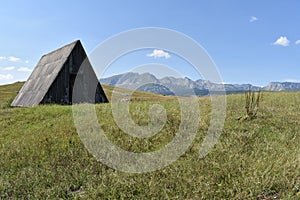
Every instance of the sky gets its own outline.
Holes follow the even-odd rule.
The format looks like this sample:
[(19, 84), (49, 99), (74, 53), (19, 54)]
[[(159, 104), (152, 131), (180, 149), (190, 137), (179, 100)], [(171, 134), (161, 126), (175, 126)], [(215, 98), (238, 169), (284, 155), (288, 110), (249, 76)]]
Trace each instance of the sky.
[[(154, 0), (150, 1), (142, 0), (72, 1), (16, 1), (1, 1), (0, 12), (0, 84), (5, 84), (26, 80), (42, 55), (74, 41), (80, 39), (87, 53), (91, 54), (97, 46), (112, 36), (128, 30), (146, 27), (156, 27), (174, 30), (191, 38), (204, 48), (216, 65), (223, 82), (228, 83), (249, 83), (259, 86), (267, 85), (270, 81), (287, 81), (300, 82), (300, 0), (254, 0), (250, 1), (232, 0), (190, 0), (186, 1), (178, 0)], [(195, 80), (203, 77), (196, 73), (192, 66), (179, 56), (163, 49), (144, 49), (124, 55), (110, 65), (101, 78), (129, 71), (138, 66), (145, 65), (144, 70), (154, 70), (149, 63), (156, 63), (156, 68), (165, 65), (172, 68), (181, 75)]]

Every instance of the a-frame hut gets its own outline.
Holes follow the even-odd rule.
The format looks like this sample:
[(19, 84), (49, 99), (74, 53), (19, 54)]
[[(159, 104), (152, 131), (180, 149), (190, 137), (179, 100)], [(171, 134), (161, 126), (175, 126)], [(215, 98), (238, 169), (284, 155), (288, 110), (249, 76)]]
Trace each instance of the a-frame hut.
[[(57, 104), (68, 104), (84, 102), (93, 103), (109, 102), (91, 65), (80, 41), (78, 40), (43, 56), (40, 60), (30, 76), (17, 95), (11, 105), (11, 106), (24, 107), (31, 107), (40, 104), (54, 103)], [(76, 85), (77, 91), (74, 90), (77, 94), (77, 100), (72, 99), (75, 79), (76, 79)], [(83, 97), (78, 98), (78, 93), (82, 92)]]

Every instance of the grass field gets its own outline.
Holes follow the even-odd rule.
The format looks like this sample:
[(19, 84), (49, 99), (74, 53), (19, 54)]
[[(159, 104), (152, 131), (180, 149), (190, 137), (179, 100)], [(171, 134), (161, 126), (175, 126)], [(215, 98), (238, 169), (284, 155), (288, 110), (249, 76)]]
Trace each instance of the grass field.
[[(210, 153), (204, 159), (198, 159), (198, 152), (209, 125), (210, 103), (210, 98), (199, 98), (201, 115), (201, 122), (195, 139), (188, 151), (175, 162), (162, 170), (141, 174), (130, 174), (114, 170), (97, 161), (84, 147), (76, 131), (73, 120), (71, 106), (49, 105), (43, 105), (32, 108), (8, 108), (8, 104), (22, 85), (22, 83), (0, 86), (0, 199), (175, 199), (300, 199), (300, 92), (286, 92), (264, 93), (257, 118), (250, 120), (236, 120), (245, 114), (243, 95), (227, 95), (227, 115), (224, 129), (218, 143)], [(154, 103), (160, 102), (167, 110), (168, 116), (167, 122), (161, 132), (154, 136), (147, 139), (140, 139), (131, 137), (125, 134), (117, 127), (112, 116), (110, 104), (102, 104), (96, 105), (99, 122), (110, 140), (124, 149), (136, 152), (152, 151), (160, 148), (169, 142), (174, 136), (180, 122), (180, 108), (175, 98), (139, 92), (135, 92), (130, 106), (132, 117), (137, 124), (143, 125), (148, 123), (148, 108)], [(104, 86), (105, 90), (110, 99), (112, 87)], [(118, 89), (120, 93), (129, 93), (130, 91)]]

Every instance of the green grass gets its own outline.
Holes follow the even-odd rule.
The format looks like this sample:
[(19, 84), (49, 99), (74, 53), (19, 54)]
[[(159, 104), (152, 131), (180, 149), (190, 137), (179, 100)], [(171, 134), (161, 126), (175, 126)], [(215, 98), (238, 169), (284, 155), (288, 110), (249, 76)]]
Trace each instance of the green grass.
[[(227, 116), (223, 132), (216, 146), (204, 159), (198, 159), (200, 146), (209, 125), (210, 98), (199, 98), (202, 119), (195, 139), (188, 151), (175, 162), (164, 169), (143, 174), (131, 174), (117, 171), (106, 166), (98, 161), (88, 153), (78, 136), (73, 122), (71, 106), (49, 105), (43, 105), (32, 108), (11, 108), (4, 106), (23, 84), (19, 83), (0, 87), (0, 199), (147, 199), (151, 198), (156, 199), (271, 199), (275, 197), (283, 199), (300, 199), (300, 92), (263, 93), (263, 99), (256, 119), (250, 120), (236, 120), (241, 116), (245, 115), (244, 104), (244, 95), (228, 95), (227, 100)], [(99, 121), (108, 138), (120, 147), (135, 152), (153, 151), (168, 143), (173, 137), (180, 122), (180, 112), (178, 104), (174, 97), (166, 97), (145, 93), (134, 93), (134, 99), (130, 105), (132, 116), (136, 124), (145, 125), (148, 121), (148, 108), (159, 101), (168, 111), (168, 120), (162, 131), (155, 136), (147, 139), (139, 139), (128, 136), (117, 127), (112, 116), (110, 104), (98, 104), (96, 109)], [(109, 98), (113, 88), (104, 86)], [(129, 92), (122, 89), (118, 89), (122, 92)]]

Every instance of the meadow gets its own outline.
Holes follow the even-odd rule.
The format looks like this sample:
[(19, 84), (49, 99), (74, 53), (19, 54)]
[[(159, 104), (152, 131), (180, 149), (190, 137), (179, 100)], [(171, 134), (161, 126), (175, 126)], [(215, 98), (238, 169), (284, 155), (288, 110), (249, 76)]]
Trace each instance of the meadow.
[[(209, 97), (199, 97), (201, 118), (195, 139), (185, 154), (172, 164), (160, 170), (146, 173), (127, 173), (118, 171), (108, 167), (95, 159), (86, 149), (77, 134), (73, 119), (71, 106), (51, 105), (41, 105), (31, 108), (10, 108), (9, 104), (23, 83), (17, 83), (0, 87), (0, 199), (300, 199), (300, 92), (263, 92), (256, 119), (237, 120), (245, 115), (245, 98), (243, 94), (227, 95), (227, 113), (224, 128), (217, 144), (206, 157), (199, 159), (199, 150), (210, 123), (211, 102)], [(179, 105), (175, 97), (168, 97), (140, 92), (135, 92), (130, 103), (130, 111), (135, 122), (140, 125), (145, 125), (148, 121), (148, 110), (151, 105), (159, 103), (166, 108), (168, 116), (165, 126), (157, 135), (146, 139), (134, 138), (123, 133), (116, 124), (112, 116), (110, 104), (100, 104), (96, 105), (97, 116), (100, 124), (110, 140), (120, 147), (133, 152), (148, 152), (156, 150), (167, 144), (174, 136), (180, 123), (180, 110)], [(109, 86), (103, 86), (109, 99), (114, 88)], [(130, 91), (118, 88), (119, 93), (130, 93)]]

